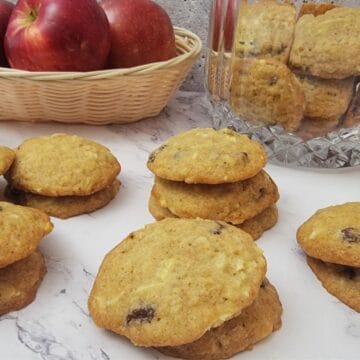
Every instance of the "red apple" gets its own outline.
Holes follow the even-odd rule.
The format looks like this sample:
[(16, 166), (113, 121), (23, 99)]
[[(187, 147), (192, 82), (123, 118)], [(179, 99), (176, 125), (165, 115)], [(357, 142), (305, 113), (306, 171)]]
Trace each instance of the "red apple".
[(15, 7), (11, 16), (5, 37), (5, 52), (10, 65), (15, 68), (36, 71), (85, 71), (98, 70), (104, 68), (110, 48), (110, 29), (105, 13), (95, 0), (19, 0)]
[[(236, 10), (237, 0), (229, 0), (227, 5), (226, 14), (224, 13), (225, 9), (225, 0), (216, 0), (214, 5), (215, 7), (213, 15), (213, 30), (212, 47), (214, 51), (219, 51), (220, 44), (219, 43), (220, 39), (221, 27), (222, 27), (224, 35), (223, 34), (224, 48), (225, 51), (231, 52), (233, 46), (235, 29), (236, 21)], [(223, 26), (221, 26), (223, 15), (224, 14), (224, 20)]]
[(164, 9), (154, 2), (150, 0), (103, 0), (99, 3), (103, 8), (109, 20), (111, 31), (111, 41), (112, 41), (109, 59), (109, 66), (113, 68), (124, 68), (136, 66), (154, 62), (167, 60), (176, 56), (176, 48), (174, 30), (170, 18)]
[(7, 27), (10, 16), (14, 7), (14, 5), (13, 4), (9, 2), (4, 0), (0, 0), (0, 66), (6, 66), (8, 65), (5, 56), (3, 42), (4, 44), (4, 39)]

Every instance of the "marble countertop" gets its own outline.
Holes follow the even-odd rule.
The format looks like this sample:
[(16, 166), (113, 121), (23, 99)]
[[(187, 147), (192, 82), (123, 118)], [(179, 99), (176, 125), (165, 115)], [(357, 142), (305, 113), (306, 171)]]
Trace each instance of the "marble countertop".
[[(153, 179), (152, 174), (147, 170), (146, 163), (149, 152), (173, 134), (197, 126), (212, 126), (201, 94), (180, 92), (159, 117), (133, 124), (99, 127), (76, 125), (48, 124), (0, 123), (0, 144), (15, 147), (28, 137), (61, 132), (73, 133), (93, 139), (108, 146), (123, 164), (120, 176), (123, 185), (117, 198), (107, 207), (92, 214), (65, 220), (53, 220), (56, 229), (41, 243), (41, 249), (46, 256), (48, 271), (35, 302), (23, 310), (0, 317), (0, 360), (108, 360), (167, 359), (154, 350), (136, 348), (126, 340), (106, 331), (96, 328), (89, 316), (87, 308), (87, 298), (99, 266), (105, 254), (117, 244), (130, 232), (153, 220), (146, 207)], [(277, 359), (281, 360), (298, 359), (359, 359), (360, 349), (360, 315), (343, 304), (326, 292), (305, 263), (305, 258), (295, 239), (296, 230), (302, 222), (320, 208), (349, 201), (360, 201), (360, 169), (329, 171), (315, 171), (284, 168), (268, 165), (267, 170), (279, 186), (281, 197), (279, 204), (280, 218), (278, 224), (258, 241), (258, 245), (263, 248), (268, 262), (268, 277), (278, 289), (284, 310), (282, 328), (272, 336), (254, 347), (252, 351), (240, 354), (235, 359)]]

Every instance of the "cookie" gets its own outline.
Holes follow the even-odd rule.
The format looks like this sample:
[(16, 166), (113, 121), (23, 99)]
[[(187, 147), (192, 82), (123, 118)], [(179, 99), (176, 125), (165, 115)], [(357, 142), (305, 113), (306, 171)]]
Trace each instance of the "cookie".
[(6, 176), (10, 184), (17, 189), (36, 194), (53, 197), (64, 196), (87, 196), (99, 191), (112, 184), (120, 171), (120, 164), (107, 148), (93, 141), (73, 135), (63, 134), (56, 134), (52, 135), (34, 138), (24, 141), (16, 152), (16, 159)]
[(102, 190), (91, 195), (85, 196), (50, 197), (29, 193), (14, 189), (9, 186), (5, 190), (5, 194), (8, 199), (18, 204), (39, 209), (51, 216), (64, 219), (78, 215), (90, 213), (105, 206), (115, 197), (119, 190), (121, 184), (119, 180), (115, 180), (111, 185)]
[(306, 108), (305, 109), (304, 116), (312, 118), (329, 119), (334, 118), (338, 118), (346, 112), (352, 99), (354, 87), (354, 82), (355, 78), (350, 78), (342, 80), (323, 79), (298, 75), (297, 77), (301, 85), (301, 87), (305, 95)]
[(320, 260), (309, 257), (307, 257), (307, 261), (310, 267), (316, 276), (321, 282), (324, 288), (330, 293), (336, 297), (341, 301), (356, 311), (360, 313), (360, 269), (351, 267), (334, 264), (326, 263)]
[(340, 123), (339, 118), (331, 118), (327, 119), (315, 118), (303, 118), (301, 126), (295, 133), (297, 136), (306, 141), (317, 137), (324, 136), (333, 131), (335, 131)]
[(268, 207), (274, 204), (279, 198), (278, 189), (268, 174), (262, 170), (259, 174), (252, 178), (240, 182), (217, 185), (193, 184), (187, 184), (180, 182), (174, 182), (156, 178), (153, 193), (159, 202), (161, 207), (169, 209), (172, 213), (181, 218), (198, 218), (224, 221), (234, 224), (241, 224), (246, 220), (257, 215)]
[(6, 202), (0, 202), (0, 268), (5, 267), (17, 261), (29, 256), (37, 247), (43, 237), (52, 231), (53, 226), (49, 219), (48, 215), (37, 209), (14, 205)]
[[(254, 217), (247, 220), (241, 224), (236, 226), (250, 234), (254, 240), (256, 240), (261, 237), (264, 232), (272, 227), (277, 223), (278, 219), (278, 211), (276, 205), (274, 205), (267, 208), (259, 214)], [(156, 197), (152, 194), (149, 200), (149, 210), (156, 220), (159, 221), (166, 218), (177, 218), (177, 216), (172, 213), (166, 208), (161, 207)]]
[(35, 298), (37, 291), (46, 272), (46, 268), (44, 259), (42, 255), (39, 251), (36, 251), (29, 256), (4, 268), (0, 269), (0, 316), (10, 312), (21, 309), (33, 302)]
[(237, 353), (246, 350), (251, 350), (254, 344), (269, 336), (281, 327), (282, 306), (275, 288), (270, 284), (268, 280), (264, 280), (259, 292), (259, 294), (255, 301), (238, 316), (226, 322), (218, 328), (211, 329), (207, 332), (198, 340), (192, 343), (176, 347), (172, 347), (156, 348), (166, 355), (174, 357), (195, 360), (213, 360), (229, 358)]
[(256, 240), (260, 238), (266, 230), (268, 230), (274, 226), (275, 226), (278, 221), (278, 210), (276, 205), (272, 205), (254, 217), (247, 220), (238, 226), (241, 229), (251, 235), (254, 240)]
[(311, 14), (301, 16), (296, 24), (294, 41), (291, 50), (289, 64), (296, 71), (328, 79), (342, 79), (360, 74), (360, 8), (338, 7), (327, 11), (323, 15), (315, 16)]
[(281, 4), (274, 0), (261, 0), (250, 4), (244, 0), (240, 6), (235, 38), (235, 55), (241, 58), (253, 57), (262, 58), (273, 58), (286, 64), (287, 63), (294, 34), (296, 19), (296, 10), (294, 6), (286, 3)]
[(299, 126), (305, 110), (305, 98), (301, 86), (295, 76), (288, 68), (285, 64), (273, 59), (235, 59), (233, 63), (233, 74), (230, 93), (230, 101), (233, 111), (242, 119), (249, 122), (264, 124), (277, 124), (289, 131), (295, 131)]
[(297, 239), (307, 255), (326, 262), (356, 267), (360, 267), (360, 202), (353, 202), (341, 205), (333, 206), (319, 210), (298, 229), (297, 235)]
[(172, 137), (159, 148), (150, 155), (147, 165), (150, 170), (159, 177), (169, 180), (178, 181), (182, 181), (191, 184), (196, 183), (215, 184), (237, 182), (255, 176), (265, 166), (267, 159), (265, 151), (262, 145), (250, 139), (246, 136), (229, 129), (216, 130), (208, 128), (196, 128)]
[(266, 263), (261, 251), (255, 244), (250, 235), (235, 227), (225, 223), (206, 220), (172, 219), (168, 218), (132, 233), (105, 257), (98, 274), (89, 298), (90, 314), (97, 325), (129, 338), (135, 344), (141, 346), (176, 346), (195, 341), (211, 328), (219, 326), (228, 320), (240, 314), (242, 310), (251, 304), (256, 297), (266, 272)]
[(6, 147), (2, 146), (0, 146), (0, 175), (4, 175), (8, 170), (12, 164), (15, 158), (15, 152), (12, 150)]

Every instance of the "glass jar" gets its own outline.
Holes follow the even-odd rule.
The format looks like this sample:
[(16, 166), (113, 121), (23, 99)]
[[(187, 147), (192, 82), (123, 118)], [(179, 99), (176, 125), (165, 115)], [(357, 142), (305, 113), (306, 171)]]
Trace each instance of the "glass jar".
[(213, 0), (207, 53), (206, 80), (207, 95), (212, 107), (214, 128), (231, 127), (262, 142), (268, 151), (270, 161), (283, 165), (330, 168), (360, 166), (360, 0), (321, 1), (309, 0), (304, 1), (250, 0)]

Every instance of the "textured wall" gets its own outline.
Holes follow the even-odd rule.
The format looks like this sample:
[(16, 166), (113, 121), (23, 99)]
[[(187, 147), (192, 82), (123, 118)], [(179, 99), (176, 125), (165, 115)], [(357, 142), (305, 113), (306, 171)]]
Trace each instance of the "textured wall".
[[(164, 7), (172, 19), (174, 24), (189, 29), (199, 35), (203, 42), (203, 46), (206, 46), (209, 17), (209, 11), (211, 0), (157, 0), (155, 1)], [(204, 50), (198, 62), (189, 76), (186, 82), (182, 87), (186, 90), (201, 90), (203, 85), (204, 57)]]

